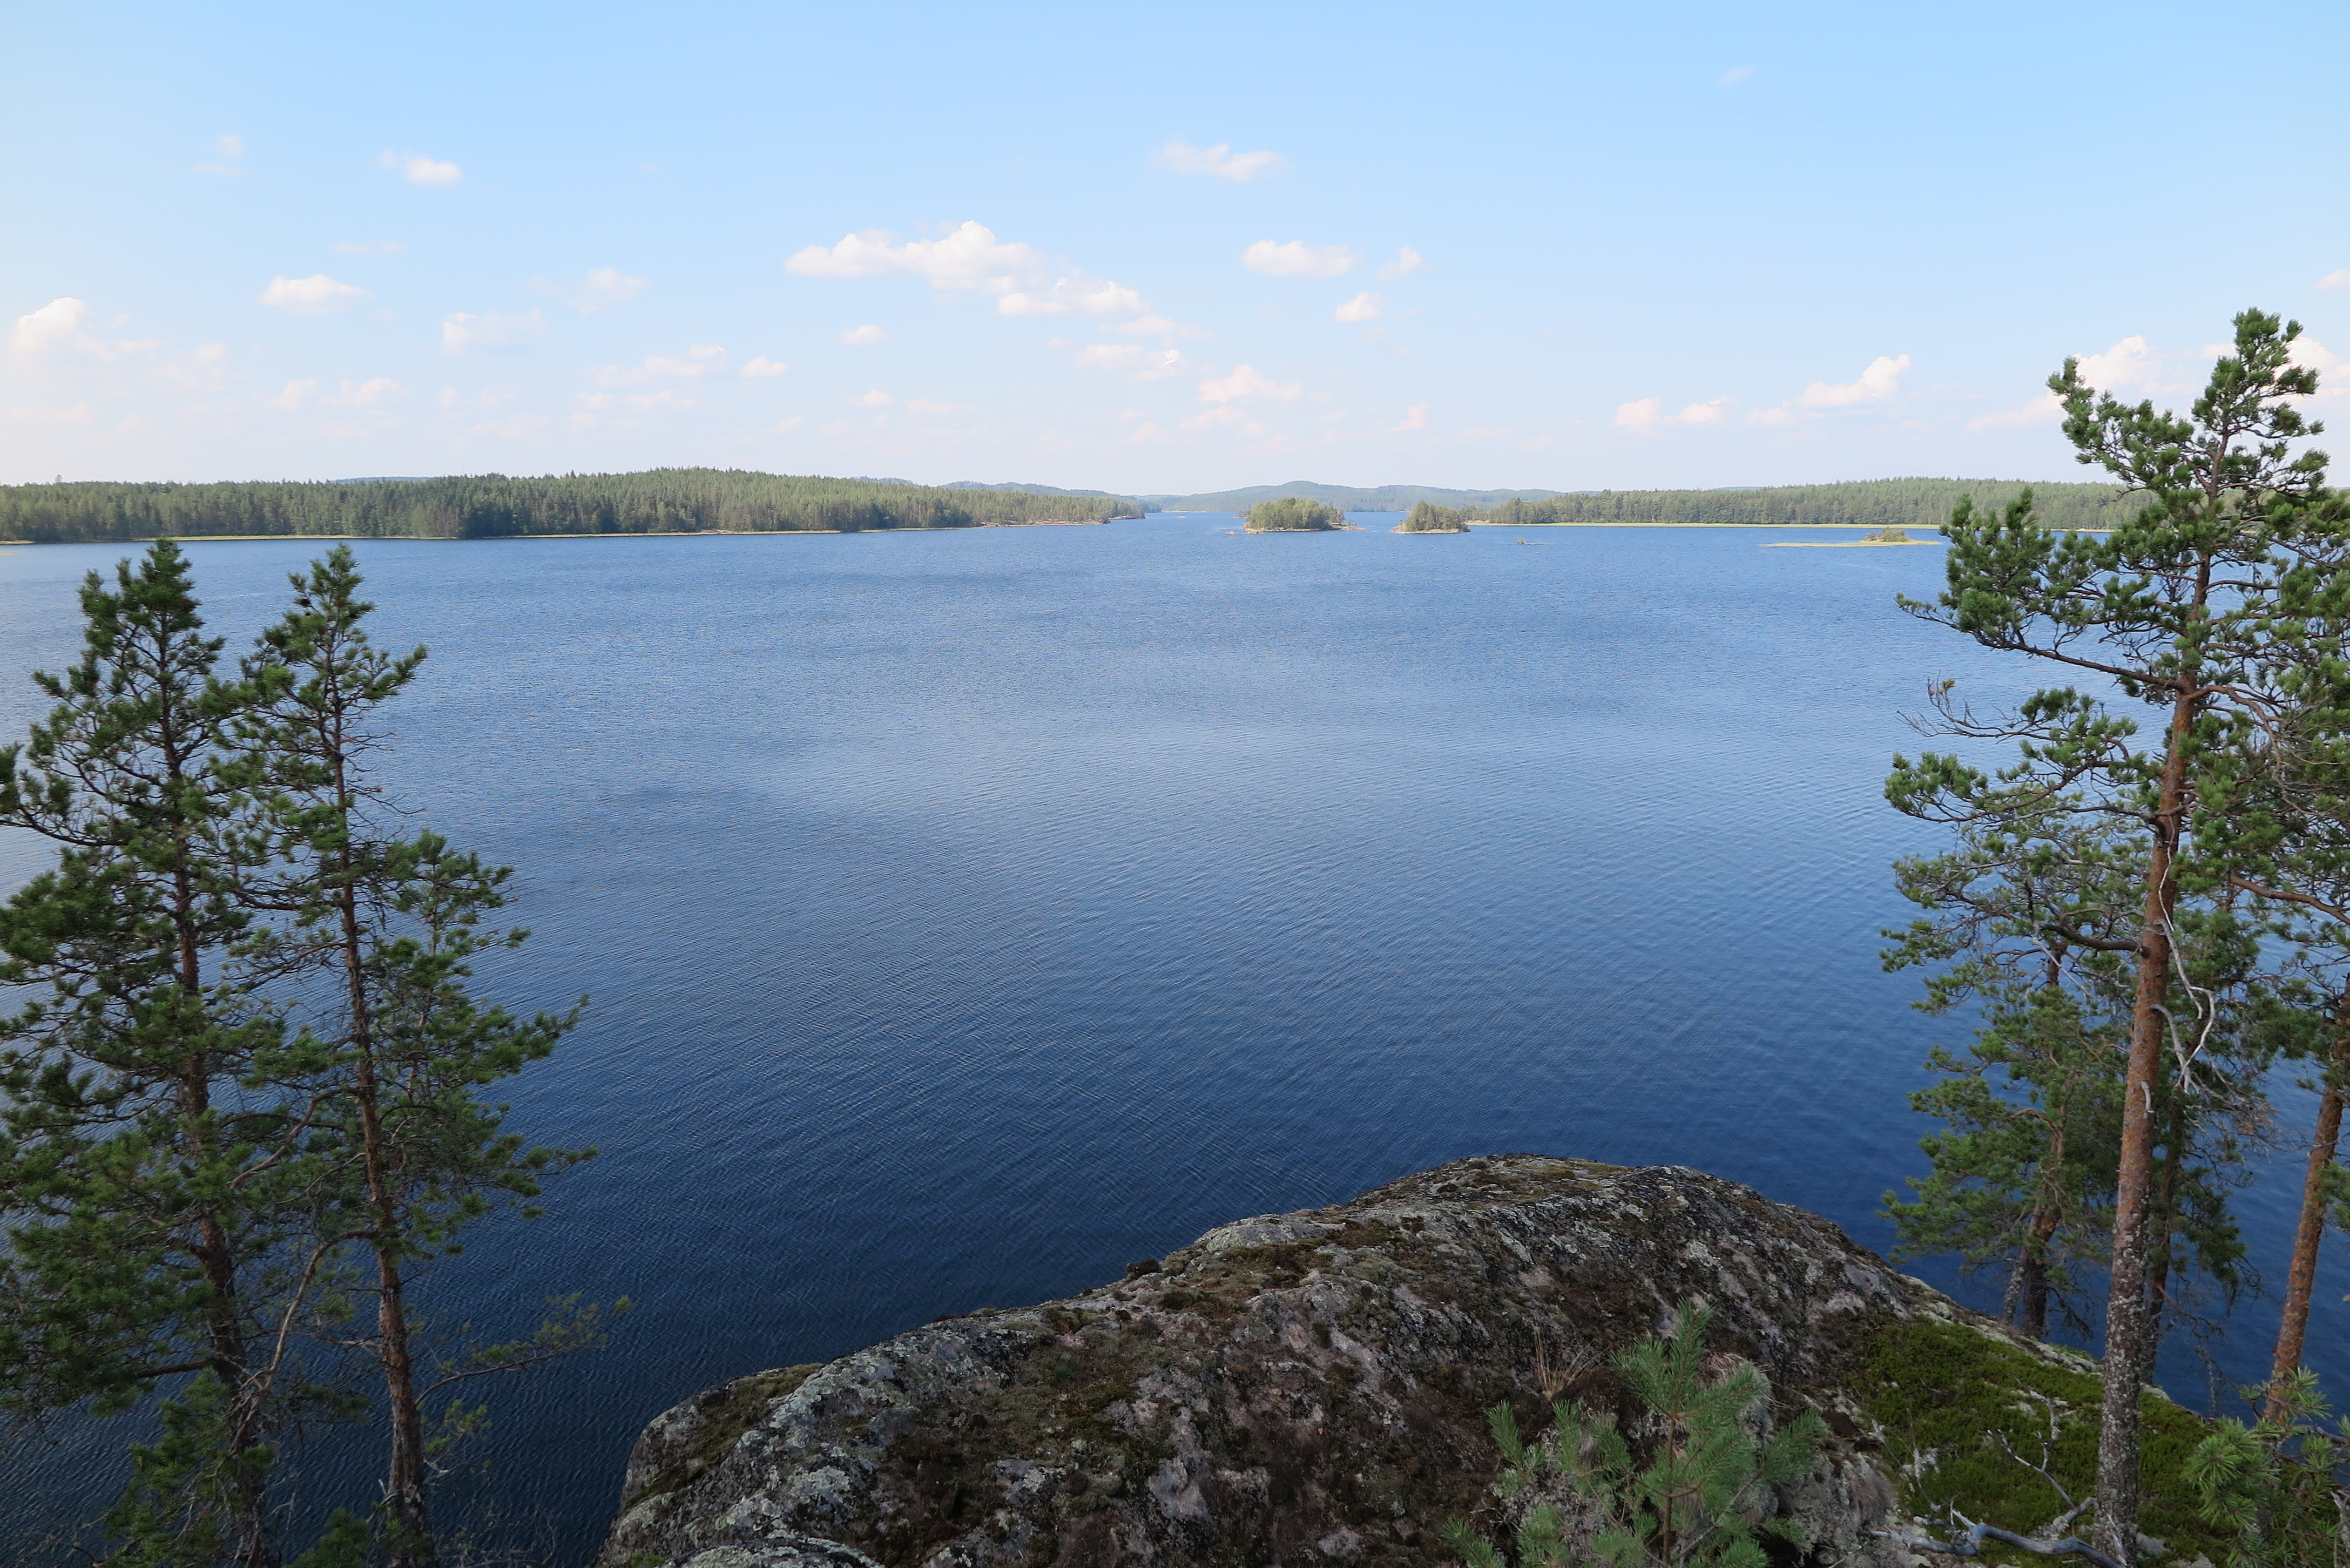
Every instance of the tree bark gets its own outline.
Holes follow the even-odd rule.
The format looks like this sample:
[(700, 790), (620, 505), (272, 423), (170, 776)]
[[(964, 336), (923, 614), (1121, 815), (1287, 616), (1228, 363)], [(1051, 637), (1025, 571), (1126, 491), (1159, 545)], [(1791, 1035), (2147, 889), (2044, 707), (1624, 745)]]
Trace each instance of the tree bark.
[(2350, 991), (2337, 1006), (2336, 1033), (2323, 1087), (2311, 1149), (2280, 1328), (2274, 1350), (2271, 1384), (2262, 1419), (2281, 1422), (2284, 1417), (2281, 1384), (2301, 1363), (2316, 1268), (2325, 1224), (2325, 1179), (2338, 1150), (2346, 1092), (2350, 1092)]
[(2106, 1318), (2095, 1504), (2097, 1541), (2107, 1553), (2125, 1565), (2134, 1561), (2139, 1512), (2140, 1367), (2144, 1358), (2157, 1092), (2172, 958), (2171, 922), (2178, 895), (2173, 863), (2183, 835), (2186, 808), (2186, 760), (2198, 695), (2190, 679), (2182, 679), (2176, 692), (2151, 840), (2142, 919), (2130, 1048), (2126, 1074), (2116, 1212)]

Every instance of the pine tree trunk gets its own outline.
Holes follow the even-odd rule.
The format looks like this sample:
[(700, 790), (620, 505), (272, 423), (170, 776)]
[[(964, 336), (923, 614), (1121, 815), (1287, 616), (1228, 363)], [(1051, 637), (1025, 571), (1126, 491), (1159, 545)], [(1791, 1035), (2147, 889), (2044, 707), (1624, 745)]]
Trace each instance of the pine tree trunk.
[(2181, 1097), (2174, 1090), (2166, 1095), (2162, 1153), (2158, 1165), (2148, 1235), (2150, 1258), (2146, 1321), (2141, 1338), (2138, 1379), (2141, 1384), (2153, 1383), (2161, 1344), (2167, 1331), (2168, 1289), (2173, 1264), (2172, 1248), (2177, 1236), (2177, 1186), (2183, 1159), (2186, 1113)]
[(2034, 1211), (2020, 1258), (2016, 1276), (2017, 1307), (2010, 1321), (2033, 1339), (2046, 1338), (2050, 1299), (2047, 1250), (2060, 1218), (2053, 1205)]
[(2283, 1420), (2281, 1381), (2301, 1365), (2316, 1266), (2326, 1221), (2325, 1179), (2339, 1147), (2345, 1095), (2350, 1092), (2350, 991), (2337, 1007), (2337, 1030), (2322, 1092), (2311, 1149), (2280, 1328), (2273, 1355), (2271, 1386), (2262, 1417), (2272, 1422)]
[(2191, 680), (2182, 680), (2177, 691), (2154, 821), (2142, 917), (2131, 1041), (2126, 1075), (2105, 1349), (2095, 1504), (2097, 1542), (2109, 1556), (2125, 1564), (2134, 1562), (2139, 1510), (2140, 1368), (2144, 1355), (2159, 1056), (2172, 952), (2170, 929), (2178, 894), (2173, 867), (2186, 815), (2186, 760), (2197, 695)]
[(360, 1117), (366, 1183), (375, 1231), (373, 1247), (378, 1271), (378, 1355), (385, 1384), (391, 1440), (385, 1490), (387, 1563), (392, 1568), (433, 1568), (435, 1558), (428, 1513), (426, 1457), (405, 1304), (400, 1243), (404, 1233), (390, 1170), (390, 1152), (382, 1125), (371, 1009), (365, 976), (365, 939), (359, 917), (352, 851), (356, 813), (348, 776), (348, 753), (338, 708), (327, 715), (323, 732), (332, 768), (342, 844), (333, 861), (355, 1075), (354, 1092)]
[[(221, 1384), (232, 1418), (223, 1442), (229, 1470), (228, 1505), (234, 1562), (242, 1568), (270, 1568), (276, 1560), (275, 1542), (267, 1528), (266, 1477), (241, 1459), (257, 1438), (257, 1392), (250, 1384), (235, 1247), (215, 1208), (200, 1200), (194, 1207), (195, 1241), (191, 1248), (209, 1294), (210, 1368)], [(175, 729), (168, 701), (159, 722), (172, 845), (172, 897), (180, 1023), (203, 1029), (202, 947), (191, 830), (181, 805), (192, 764), (201, 767), (202, 759)], [(203, 1164), (213, 1062), (198, 1042), (190, 1042), (181, 1070), (180, 1090), (190, 1167)], [(155, 653), (158, 670), (171, 669), (172, 660), (168, 636)]]

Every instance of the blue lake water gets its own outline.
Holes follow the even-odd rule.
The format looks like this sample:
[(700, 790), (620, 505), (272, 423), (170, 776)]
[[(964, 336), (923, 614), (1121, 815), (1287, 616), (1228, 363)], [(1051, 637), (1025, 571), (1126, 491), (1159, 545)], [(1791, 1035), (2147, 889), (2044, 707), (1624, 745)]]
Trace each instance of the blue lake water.
[[(1880, 782), (1929, 678), (1953, 674), (1985, 701), (2017, 691), (2028, 674), (1893, 607), (1939, 586), (1940, 548), (1778, 549), (1799, 531), (1584, 528), (1402, 538), (1383, 531), (1251, 539), (1228, 517), (1164, 516), (1107, 526), (802, 536), (359, 544), (382, 641), (432, 645), (426, 674), (399, 710), (394, 783), (433, 827), (515, 867), (530, 947), (487, 979), (517, 1006), (594, 998), (584, 1027), (513, 1093), (516, 1127), (600, 1155), (552, 1187), (549, 1218), (488, 1229), (440, 1293), (449, 1315), (509, 1328), (556, 1293), (634, 1299), (610, 1349), (491, 1390), (496, 1425), (474, 1492), (517, 1535), (579, 1562), (610, 1515), (627, 1449), (648, 1417), (723, 1376), (837, 1355), (942, 1314), (1073, 1293), (1234, 1216), (1326, 1203), (1446, 1158), (1516, 1149), (1704, 1167), (1826, 1214), (1880, 1248), (1879, 1196), (1920, 1165), (1905, 1097), (1928, 1044), (1964, 1031), (1910, 1011), (1917, 978), (1880, 972), (1878, 929), (1906, 917), (1887, 864), (1937, 839), (1882, 805)], [(0, 734), (16, 735), (41, 704), (15, 672), (73, 657), (75, 581), (119, 546), (0, 552)], [(191, 545), (213, 628), (240, 640), (282, 607), (284, 577), (320, 546), (273, 542)], [(101, 1449), (19, 1457), (8, 1524), (52, 1523), (90, 1494)], [(2280, 1279), (2298, 1158), (2243, 1199), (2258, 1261)], [(365, 1504), (370, 1488), (329, 1443), (310, 1459), (308, 1498)], [(2274, 1307), (2249, 1303), (2221, 1356), (2231, 1376), (2261, 1371)], [(2175, 1393), (2202, 1404), (2206, 1372), (2184, 1346), (2164, 1366)], [(40, 864), (38, 846), (0, 834), (0, 883)], [(2321, 1321), (2322, 1370), (2350, 1389), (2350, 1358)], [(2338, 1244), (2318, 1299), (2326, 1314), (2350, 1283)]]

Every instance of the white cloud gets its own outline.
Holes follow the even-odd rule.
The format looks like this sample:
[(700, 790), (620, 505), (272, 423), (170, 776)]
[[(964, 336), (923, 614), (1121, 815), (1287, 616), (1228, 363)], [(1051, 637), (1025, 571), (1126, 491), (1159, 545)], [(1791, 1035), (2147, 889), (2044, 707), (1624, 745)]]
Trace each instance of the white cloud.
[(1813, 382), (1795, 401), (1802, 408), (1833, 408), (1882, 401), (1898, 394), (1900, 376), (1910, 368), (1911, 360), (1906, 353), (1897, 358), (1880, 356), (1872, 361), (1855, 382), (1840, 384)]
[(1166, 337), (1182, 330), (1175, 321), (1161, 315), (1152, 314), (1119, 325), (1117, 330), (1121, 334), (1143, 337)]
[(543, 278), (534, 279), (534, 286), (558, 298), (585, 316), (629, 302), (641, 294), (650, 282), (648, 277), (626, 275), (614, 267), (595, 268), (576, 285), (555, 285)]
[(1149, 380), (1165, 379), (1185, 373), (1191, 369), (1180, 350), (1167, 348), (1152, 350), (1132, 343), (1106, 343), (1081, 348), (1073, 357), (1073, 363), (1079, 369), (1127, 372), (1135, 379)]
[(379, 166), (398, 172), (406, 182), (430, 187), (446, 187), (459, 182), (463, 177), (463, 171), (452, 161), (439, 161), (411, 153), (396, 154), (388, 149), (379, 156)]
[(892, 395), (879, 389), (872, 389), (858, 398), (849, 400), (856, 405), (870, 408), (888, 407), (895, 401)]
[(2162, 362), (2142, 334), (2120, 340), (2102, 353), (2081, 357), (2078, 369), (2082, 379), (2099, 391), (2115, 392), (2149, 389), (2160, 381), (2163, 371)]
[(399, 254), (405, 248), (401, 242), (387, 239), (369, 242), (338, 242), (331, 247), (338, 254), (361, 255)]
[(617, 387), (636, 385), (649, 380), (668, 379), (692, 379), (718, 368), (725, 354), (723, 348), (714, 345), (691, 345), (684, 357), (650, 355), (639, 365), (624, 368), (615, 365), (600, 367), (590, 372), (596, 386)]
[(1399, 431), (1425, 430), (1430, 403), (1423, 401), (1413, 405), (1408, 410), (1406, 418), (1393, 428)]
[(9, 338), (12, 353), (25, 359), (52, 361), (83, 360), (107, 361), (123, 353), (158, 347), (151, 341), (107, 343), (88, 330), (93, 317), (89, 306), (78, 297), (62, 296), (16, 319)]
[(1651, 397), (1618, 406), (1614, 423), (1637, 434), (1652, 435), (1669, 426), (1708, 426), (1721, 423), (1732, 400), (1724, 397), (1685, 406), (1677, 412), (1667, 413), (1660, 399)]
[(1750, 65), (1733, 67), (1722, 74), (1719, 79), (1719, 85), (1727, 88), (1737, 84), (1754, 75), (1756, 67)]
[(296, 412), (313, 404), (327, 409), (361, 409), (378, 407), (388, 400), (404, 394), (405, 389), (398, 382), (384, 377), (359, 382), (342, 380), (338, 394), (321, 398), (319, 382), (315, 379), (289, 380), (277, 395), (266, 400), (266, 406), (285, 412)]
[(2320, 290), (2328, 291), (2350, 291), (2350, 268), (2334, 270), (2322, 277), (2314, 286)]
[(1247, 364), (1239, 365), (1226, 379), (1203, 380), (1200, 384), (1200, 400), (1205, 402), (1226, 404), (1248, 399), (1269, 398), (1284, 401), (1295, 401), (1303, 390), (1298, 383), (1276, 383)]
[(839, 341), (845, 345), (860, 347), (875, 345), (888, 340), (889, 334), (879, 326), (868, 324), (840, 333)]
[(788, 363), (773, 360), (764, 356), (760, 356), (744, 364), (739, 372), (745, 379), (755, 379), (780, 377), (791, 369)]
[(375, 378), (363, 382), (342, 381), (339, 397), (329, 401), (335, 406), (352, 408), (375, 407), (387, 400), (403, 394), (405, 389), (400, 383), (386, 378)]
[(1014, 317), (1062, 315), (1072, 311), (1093, 315), (1120, 314), (1149, 309), (1146, 300), (1135, 290), (1111, 281), (1090, 279), (1080, 274), (1056, 280), (1050, 287), (1035, 291), (1015, 291), (1003, 295), (996, 304), (1000, 314)]
[(922, 415), (938, 415), (959, 411), (957, 405), (918, 399), (909, 400), (906, 406), (909, 412)]
[[(234, 161), (244, 157), (244, 145), (241, 136), (232, 133), (225, 133), (215, 140), (211, 151), (219, 159)], [(233, 162), (203, 162), (193, 166), (194, 171), (217, 177), (242, 178), (245, 173), (244, 170)]]
[(276, 308), (296, 314), (323, 314), (338, 312), (374, 296), (366, 290), (338, 281), (322, 273), (301, 278), (275, 276), (257, 302)]
[(1364, 291), (1339, 305), (1335, 310), (1333, 320), (1343, 323), (1357, 323), (1380, 319), (1383, 301), (1379, 296), (1369, 291)]
[(1298, 240), (1282, 244), (1266, 239), (1251, 244), (1243, 254), (1243, 264), (1251, 270), (1268, 276), (1335, 277), (1352, 269), (1357, 258), (1351, 250), (1342, 245), (1313, 246)]
[(977, 288), (1002, 295), (1046, 273), (1044, 255), (1024, 244), (999, 242), (990, 228), (968, 220), (946, 237), (896, 244), (891, 234), (877, 229), (847, 235), (834, 246), (809, 245), (793, 255), (785, 263), (788, 273), (813, 277), (850, 278), (895, 275), (919, 277), (941, 289)]
[(1184, 175), (1205, 175), (1242, 183), (1279, 171), (1286, 166), (1283, 157), (1268, 150), (1233, 155), (1229, 143), (1220, 143), (1205, 149), (1194, 149), (1179, 140), (1171, 140), (1154, 156), (1160, 166)]
[[(2117, 394), (2152, 391), (2163, 386), (2167, 369), (2165, 357), (2152, 349), (2143, 334), (2120, 339), (2102, 353), (2079, 356), (2079, 374), (2087, 384), (2100, 391)], [(2043, 391), (2019, 407), (1971, 419), (1966, 428), (1972, 431), (2055, 423), (2063, 418), (2063, 404), (2054, 392)], [(2228, 351), (2222, 347), (2207, 348), (2207, 356)]]
[(1394, 260), (1378, 269), (1376, 276), (1382, 281), (1397, 281), (1425, 269), (1426, 265), (1419, 254), (1411, 246), (1399, 247)]
[(458, 354), (514, 349), (522, 347), (525, 340), (545, 331), (543, 314), (536, 307), (525, 313), (476, 315), (460, 312), (444, 317), (442, 327), (443, 352)]

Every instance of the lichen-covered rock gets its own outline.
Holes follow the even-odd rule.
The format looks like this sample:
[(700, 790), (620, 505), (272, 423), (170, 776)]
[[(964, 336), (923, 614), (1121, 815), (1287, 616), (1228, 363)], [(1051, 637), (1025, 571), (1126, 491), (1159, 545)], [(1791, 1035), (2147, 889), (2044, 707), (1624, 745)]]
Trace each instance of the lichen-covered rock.
[(1013, 1564), (1409, 1564), (1451, 1560), (1436, 1530), (1455, 1514), (1501, 1524), (1487, 1491), (1496, 1463), (1482, 1409), (1506, 1398), (1532, 1429), (1555, 1395), (1622, 1408), (1611, 1358), (1666, 1324), (1674, 1303), (1699, 1297), (1715, 1307), (1711, 1345), (1751, 1360), (1768, 1376), (1777, 1414), (1817, 1408), (1835, 1434), (1811, 1479), (1780, 1489), (1779, 1503), (1806, 1525), (1815, 1562), (1886, 1568), (1909, 1561), (1874, 1532), (1904, 1520), (1878, 1450), (1885, 1436), (1856, 1386), (1873, 1348), (1894, 1325), (1930, 1322), (1997, 1338), (2001, 1354), (2057, 1358), (1897, 1272), (1824, 1220), (1685, 1168), (1618, 1168), (1569, 1159), (1511, 1156), (1464, 1160), (1389, 1184), (1342, 1206), (1231, 1223), (1119, 1282), (1062, 1302), (944, 1320), (823, 1366), (760, 1375), (712, 1390), (655, 1421), (639, 1444), (598, 1568), (1005, 1568)]

